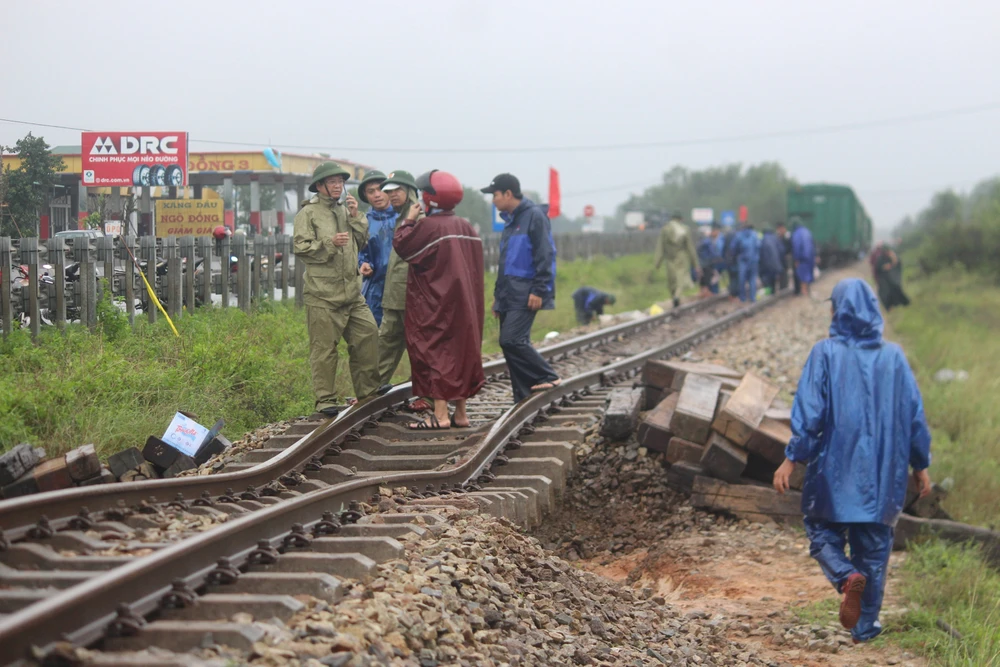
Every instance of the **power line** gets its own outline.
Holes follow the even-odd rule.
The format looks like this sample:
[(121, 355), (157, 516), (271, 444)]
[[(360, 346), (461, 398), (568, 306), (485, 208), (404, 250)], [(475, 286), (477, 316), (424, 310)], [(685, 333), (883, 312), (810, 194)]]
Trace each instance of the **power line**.
[[(378, 147), (324, 146), (293, 144), (272, 144), (268, 142), (249, 142), (191, 138), (200, 143), (236, 146), (269, 146), (283, 149), (386, 153), (467, 154), (587, 152), (597, 152), (691, 146), (826, 134), (863, 129), (915, 123), (1000, 110), (1000, 102), (983, 105), (957, 108), (872, 120), (796, 129), (703, 138), (608, 144), (547, 146), (543, 147), (455, 147), (443, 148), (421, 147)], [(91, 131), (84, 128), (11, 119), (0, 118), (0, 122), (79, 131)]]

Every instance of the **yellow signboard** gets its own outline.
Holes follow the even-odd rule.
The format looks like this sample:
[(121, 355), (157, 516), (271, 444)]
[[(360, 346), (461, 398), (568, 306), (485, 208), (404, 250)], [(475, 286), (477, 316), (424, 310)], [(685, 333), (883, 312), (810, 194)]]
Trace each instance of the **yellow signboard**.
[(224, 216), (224, 203), (221, 199), (201, 200), (179, 200), (159, 200), (155, 202), (155, 209), (156, 221), (155, 228), (157, 237), (178, 236), (204, 236), (211, 235), (214, 229), (223, 224)]

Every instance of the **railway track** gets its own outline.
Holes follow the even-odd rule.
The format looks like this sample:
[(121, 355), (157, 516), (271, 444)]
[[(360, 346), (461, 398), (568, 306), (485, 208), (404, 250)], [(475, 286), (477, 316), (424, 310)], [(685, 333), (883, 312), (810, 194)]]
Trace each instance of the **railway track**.
[(487, 364), (490, 382), (471, 410), (481, 425), (448, 431), (413, 432), (405, 429), (395, 409), (410, 397), (409, 383), (322, 424), (297, 424), (281, 440), (234, 471), (214, 475), (74, 489), (0, 503), (0, 525), (6, 526), (0, 549), (0, 665), (24, 659), (35, 646), (45, 664), (73, 664), (66, 647), (98, 645), (112, 651), (157, 645), (177, 652), (152, 661), (146, 654), (129, 663), (126, 654), (103, 653), (90, 664), (192, 664), (182, 653), (212, 636), (214, 641), (248, 651), (261, 632), (257, 624), (225, 621), (241, 610), (256, 618), (287, 618), (302, 606), (292, 595), (308, 594), (334, 602), (342, 593), (342, 580), (370, 575), (378, 562), (398, 556), (402, 540), (420, 536), (442, 520), (434, 508), (470, 504), (528, 527), (538, 524), (558, 497), (573, 464), (573, 445), (599, 416), (608, 387), (631, 379), (646, 359), (673, 356), (772, 303), (773, 299), (735, 310), (722, 300), (699, 302), (655, 318), (613, 327), (546, 348), (542, 353), (556, 365), (565, 382), (511, 407), (503, 361)]

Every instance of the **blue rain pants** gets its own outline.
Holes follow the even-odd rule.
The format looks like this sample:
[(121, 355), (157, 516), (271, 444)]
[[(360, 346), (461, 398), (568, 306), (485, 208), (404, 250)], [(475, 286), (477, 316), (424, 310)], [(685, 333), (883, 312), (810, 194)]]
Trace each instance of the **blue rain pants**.
[(750, 301), (755, 303), (756, 299), (758, 272), (758, 263), (747, 261), (745, 262), (741, 261), (738, 265), (739, 297), (742, 302)]
[[(806, 532), (810, 542), (810, 554), (819, 564), (824, 574), (839, 594), (842, 585), (851, 574), (858, 572), (865, 576), (867, 581), (861, 601), (861, 617), (851, 633), (857, 641), (867, 641), (879, 635), (882, 629), (878, 619), (882, 603), (886, 581), (888, 563), (893, 544), (894, 527), (878, 523), (837, 523), (806, 517), (804, 521)], [(850, 545), (850, 559), (845, 554), (846, 544)]]

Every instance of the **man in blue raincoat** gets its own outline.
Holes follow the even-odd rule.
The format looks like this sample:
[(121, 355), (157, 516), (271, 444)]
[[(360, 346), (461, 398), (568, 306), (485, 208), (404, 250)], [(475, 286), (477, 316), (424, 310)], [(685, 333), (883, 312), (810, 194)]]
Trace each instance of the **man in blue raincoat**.
[[(875, 295), (865, 281), (847, 278), (836, 285), (831, 298), (834, 309), (829, 338), (815, 344), (803, 369), (793, 404), (791, 426), (793, 435), (785, 451), (786, 459), (774, 475), (774, 487), (781, 493), (787, 491), (795, 462), (808, 463), (802, 494), (802, 509), (812, 557), (817, 560), (826, 577), (843, 596), (839, 618), (844, 627), (851, 630), (855, 643), (866, 641), (881, 633), (879, 618), (895, 524), (903, 509), (910, 467), (922, 498), (930, 492), (930, 438), (920, 393), (903, 351), (897, 345), (882, 341), (883, 321)], [(851, 558), (845, 555), (845, 545), (850, 544)]]
[(749, 221), (741, 223), (741, 227), (733, 239), (731, 251), (737, 267), (738, 293), (740, 301), (744, 302), (748, 301), (755, 302), (757, 286), (759, 257), (760, 253), (760, 242), (756, 232)]
[(774, 293), (778, 287), (779, 277), (783, 270), (783, 247), (781, 241), (772, 229), (764, 229), (760, 245), (760, 253), (759, 270), (762, 283), (770, 295)]
[(359, 252), (359, 271), (363, 277), (362, 293), (378, 325), (381, 325), (383, 312), (382, 301), (390, 255), (393, 249), (392, 242), (397, 216), (395, 209), (391, 206), (388, 195), (380, 189), (387, 177), (379, 170), (370, 170), (365, 175), (358, 189), (358, 198), (371, 207), (367, 213), (369, 237), (368, 245)]
[(792, 218), (793, 230), (791, 240), (792, 255), (796, 285), (796, 294), (810, 295), (810, 286), (814, 279), (814, 271), (816, 260), (816, 253), (815, 244), (810, 230), (797, 218)]

